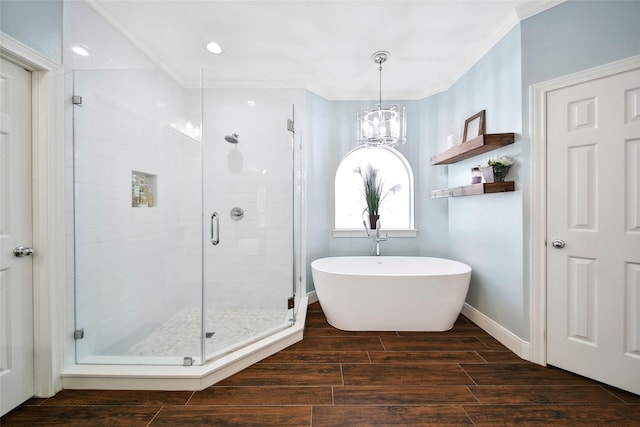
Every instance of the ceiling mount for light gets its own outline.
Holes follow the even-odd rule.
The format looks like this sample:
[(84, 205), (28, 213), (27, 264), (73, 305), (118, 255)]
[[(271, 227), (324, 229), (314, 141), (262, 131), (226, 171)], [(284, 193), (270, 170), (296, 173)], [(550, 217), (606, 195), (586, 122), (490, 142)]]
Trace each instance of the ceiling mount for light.
[(380, 65), (386, 61), (390, 55), (391, 54), (387, 51), (376, 51), (378, 52), (374, 52), (371, 56), (371, 59), (376, 63)]
[(405, 120), (406, 112), (406, 108), (397, 104), (383, 104), (382, 99), (382, 65), (389, 58), (390, 53), (386, 51), (377, 51), (370, 57), (379, 67), (380, 78), (379, 79), (379, 103), (369, 107), (362, 108), (357, 115), (357, 143), (375, 146), (397, 146), (406, 143), (406, 124)]

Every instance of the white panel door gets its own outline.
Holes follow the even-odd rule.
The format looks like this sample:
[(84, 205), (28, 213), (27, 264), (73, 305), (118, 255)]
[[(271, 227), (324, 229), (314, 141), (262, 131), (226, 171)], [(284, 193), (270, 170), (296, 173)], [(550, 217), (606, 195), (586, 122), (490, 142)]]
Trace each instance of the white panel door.
[[(23, 69), (0, 59), (0, 336), (0, 416), (32, 397), (34, 389), (33, 352), (33, 332), (32, 265), (31, 256), (15, 256), (14, 251), (18, 246), (30, 247), (32, 242), (31, 162), (31, 74)], [(26, 248), (22, 253), (29, 253)]]
[(547, 101), (547, 362), (553, 365), (635, 393), (640, 393), (640, 69), (549, 92)]

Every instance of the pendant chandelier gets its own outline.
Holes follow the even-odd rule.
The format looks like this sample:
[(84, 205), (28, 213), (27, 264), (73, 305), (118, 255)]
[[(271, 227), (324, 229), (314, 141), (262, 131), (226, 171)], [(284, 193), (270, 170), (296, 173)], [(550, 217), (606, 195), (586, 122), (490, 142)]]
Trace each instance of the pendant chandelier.
[(374, 62), (378, 64), (380, 76), (379, 83), (379, 103), (369, 107), (362, 108), (357, 115), (357, 143), (373, 146), (398, 146), (406, 143), (406, 124), (405, 120), (406, 112), (406, 108), (397, 104), (383, 104), (382, 99), (382, 65), (390, 56), (389, 52), (385, 51), (377, 51), (370, 57)]

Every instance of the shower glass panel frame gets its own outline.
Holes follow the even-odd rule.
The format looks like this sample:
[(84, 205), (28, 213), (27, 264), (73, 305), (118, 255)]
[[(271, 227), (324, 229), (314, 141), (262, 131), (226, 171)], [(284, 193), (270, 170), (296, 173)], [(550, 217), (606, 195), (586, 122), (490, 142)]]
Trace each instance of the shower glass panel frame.
[[(294, 134), (286, 129), (285, 119), (293, 118), (290, 98), (269, 90), (249, 94), (242, 90), (207, 89), (202, 85), (207, 71), (117, 70), (74, 70), (73, 126), (74, 286), (75, 314), (74, 331), (77, 364), (200, 365), (225, 355), (293, 325), (296, 309), (290, 303), (300, 297), (300, 235), (293, 227), (299, 227), (299, 153), (295, 150)], [(239, 133), (238, 144), (226, 143), (224, 135)], [(255, 100), (250, 111), (243, 110), (248, 94)], [(217, 231), (220, 244), (211, 244), (211, 232)], [(237, 206), (243, 210), (242, 219), (230, 213)], [(217, 230), (213, 230), (212, 212), (217, 212)], [(152, 198), (140, 198), (142, 186)]]

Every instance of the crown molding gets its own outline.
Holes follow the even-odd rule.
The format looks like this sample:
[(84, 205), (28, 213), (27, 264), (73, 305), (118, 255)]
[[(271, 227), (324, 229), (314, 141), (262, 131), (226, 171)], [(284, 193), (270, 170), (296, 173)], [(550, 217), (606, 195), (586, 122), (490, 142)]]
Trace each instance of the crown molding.
[(4, 58), (30, 71), (36, 71), (53, 70), (58, 68), (62, 65), (51, 60), (23, 43), (0, 31), (0, 57)]
[(558, 5), (565, 2), (567, 0), (547, 0), (543, 1), (533, 1), (525, 3), (516, 7), (515, 10), (520, 21), (525, 20), (535, 15), (545, 11)]

